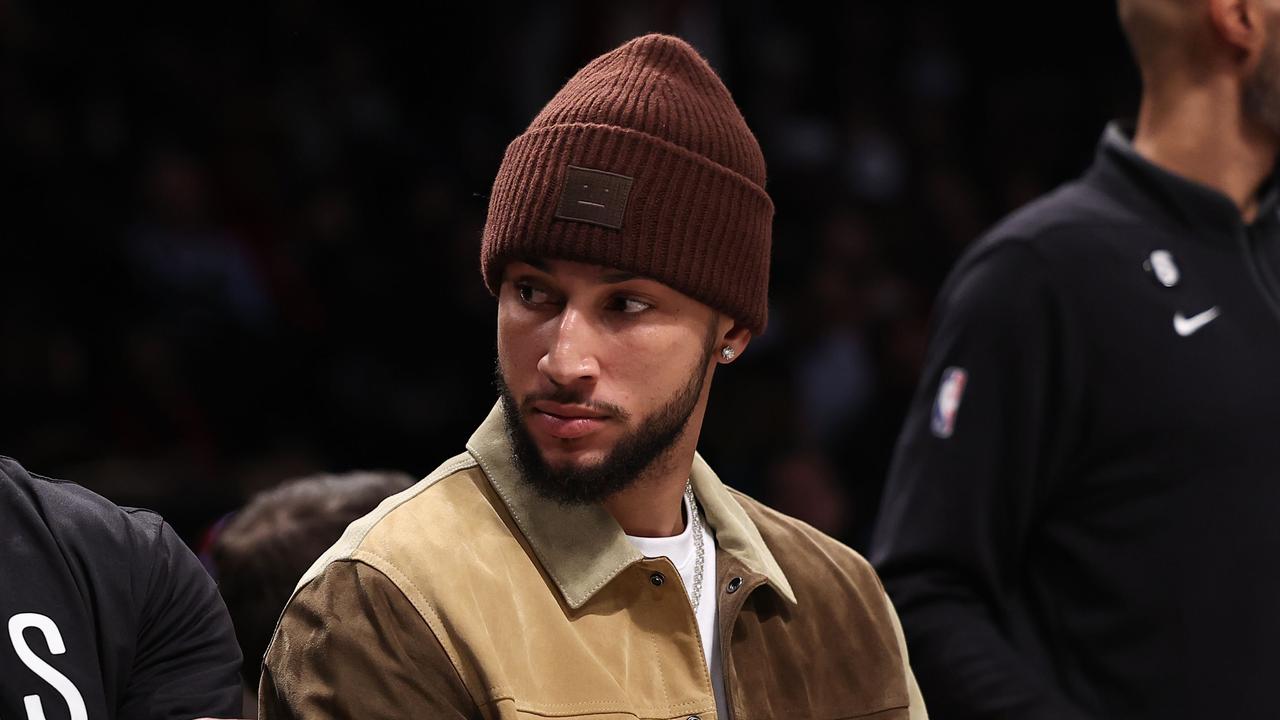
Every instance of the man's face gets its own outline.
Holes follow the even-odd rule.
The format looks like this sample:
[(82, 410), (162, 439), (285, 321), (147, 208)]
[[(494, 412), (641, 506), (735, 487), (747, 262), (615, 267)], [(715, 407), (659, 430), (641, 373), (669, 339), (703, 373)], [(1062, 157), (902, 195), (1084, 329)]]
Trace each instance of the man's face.
[(721, 319), (711, 308), (659, 282), (594, 265), (554, 260), (508, 263), (499, 294), (497, 383), (517, 459), (526, 477), (542, 495), (561, 502), (575, 504), (598, 502), (629, 486), (668, 457), (675, 445), (697, 440), (688, 434), (694, 418), (699, 426)]

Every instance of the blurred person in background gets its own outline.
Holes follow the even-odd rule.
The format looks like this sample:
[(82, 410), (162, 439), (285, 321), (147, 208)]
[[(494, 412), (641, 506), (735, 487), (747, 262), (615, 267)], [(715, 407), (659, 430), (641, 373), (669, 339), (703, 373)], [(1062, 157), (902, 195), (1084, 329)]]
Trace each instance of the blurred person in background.
[(399, 472), (354, 472), (338, 475), (321, 475), (296, 479), (257, 494), (220, 529), (210, 545), (215, 577), (236, 631), (244, 661), (241, 670), (245, 685), (243, 718), (257, 718), (257, 690), (262, 660), (278, 619), (300, 578), (315, 560), (341, 536), (347, 525), (373, 510), (384, 499), (413, 485), (412, 477)]
[(1136, 126), (1115, 122), (1104, 131), (1093, 166), (1083, 177), (1012, 215), (966, 252), (940, 293), (924, 377), (900, 439), (871, 553), (901, 614), (923, 689), (937, 718), (1238, 718), (1275, 716), (1275, 679), (1280, 667), (1280, 522), (1280, 442), (1280, 224), (1273, 168), (1280, 143), (1280, 4), (1271, 0), (1120, 0), (1118, 13), (1143, 76), (1143, 95)]
[(723, 485), (696, 450), (713, 376), (718, 366), (732, 363), (766, 324), (773, 202), (765, 191), (764, 156), (727, 89), (704, 58), (678, 37), (648, 34), (595, 59), (570, 79), (507, 151), (493, 187), (480, 257), (485, 283), (497, 297), (498, 401), (463, 452), (359, 522), (308, 572), (286, 609), (267, 653), (259, 697), (261, 717), (744, 717), (924, 717), (893, 609), (868, 563), (840, 543)]
[(228, 615), (212, 581), (198, 560), (159, 516), (146, 510), (120, 507), (76, 484), (31, 474), (11, 458), (0, 457), (0, 616), (6, 630), (0, 648), (0, 717), (85, 720), (92, 718), (189, 720), (199, 716), (231, 717), (240, 711), (239, 673), (241, 658)]

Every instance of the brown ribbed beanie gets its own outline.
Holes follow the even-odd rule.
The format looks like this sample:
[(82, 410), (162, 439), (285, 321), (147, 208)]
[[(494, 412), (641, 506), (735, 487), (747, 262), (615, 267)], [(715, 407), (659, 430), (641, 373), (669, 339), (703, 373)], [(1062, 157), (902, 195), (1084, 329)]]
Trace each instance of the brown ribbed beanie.
[(555, 258), (592, 263), (651, 277), (729, 315), (758, 335), (765, 329), (773, 205), (765, 190), (765, 163), (759, 146), (727, 89), (704, 58), (680, 38), (655, 34), (637, 38), (594, 60), (572, 77), (507, 149), (492, 190), (481, 251), (482, 272), (490, 292), (498, 294), (504, 263), (515, 258)]

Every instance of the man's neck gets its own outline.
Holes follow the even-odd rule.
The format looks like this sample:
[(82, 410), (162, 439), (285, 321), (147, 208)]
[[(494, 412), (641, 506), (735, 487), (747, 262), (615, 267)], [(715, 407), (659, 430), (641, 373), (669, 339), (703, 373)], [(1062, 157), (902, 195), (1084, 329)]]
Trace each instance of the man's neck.
[(693, 452), (692, 447), (684, 452), (675, 449), (661, 466), (632, 485), (606, 499), (603, 503), (604, 508), (614, 517), (626, 534), (639, 537), (668, 537), (680, 534), (684, 530), (685, 522), (682, 509), (683, 493), (692, 468)]
[(1151, 162), (1171, 172), (1219, 191), (1235, 203), (1245, 221), (1252, 221), (1257, 211), (1257, 190), (1273, 168), (1279, 144), (1275, 135), (1243, 115), (1239, 86), (1221, 83), (1164, 93), (1144, 95), (1133, 145), (1137, 152)]

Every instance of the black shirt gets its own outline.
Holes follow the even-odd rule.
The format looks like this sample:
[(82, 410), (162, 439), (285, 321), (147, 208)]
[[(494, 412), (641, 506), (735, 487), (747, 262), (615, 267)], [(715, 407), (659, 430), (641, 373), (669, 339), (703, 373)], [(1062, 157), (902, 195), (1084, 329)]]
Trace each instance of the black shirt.
[(240, 655), (230, 621), (215, 586), (199, 562), (164, 521), (150, 511), (121, 508), (79, 486), (29, 474), (15, 461), (0, 455), (0, 619), (5, 625), (0, 640), (0, 719), (16, 720), (39, 716), (25, 708), (36, 701), (48, 720), (75, 718), (153, 718), (238, 717), (241, 708)]
[(1010, 216), (966, 252), (940, 293), (925, 372), (896, 451), (871, 554), (902, 617), (923, 694), (934, 718), (1233, 718), (1277, 716), (1276, 682), (1280, 677), (1280, 285), (1280, 227), (1274, 186), (1262, 193), (1257, 220), (1247, 225), (1228, 197), (1151, 165), (1133, 150), (1123, 130), (1110, 126), (1086, 175)]

